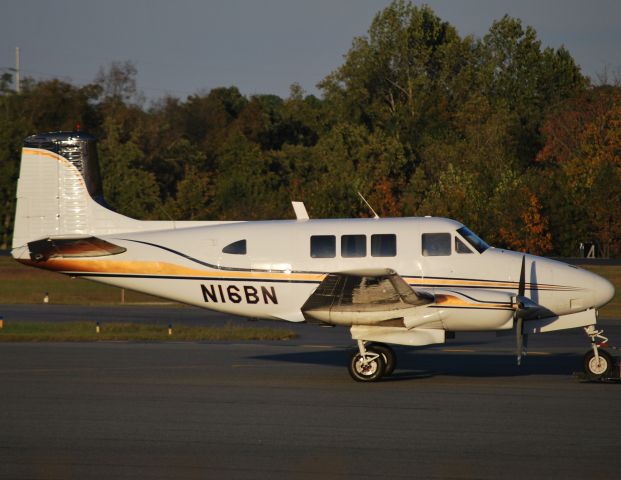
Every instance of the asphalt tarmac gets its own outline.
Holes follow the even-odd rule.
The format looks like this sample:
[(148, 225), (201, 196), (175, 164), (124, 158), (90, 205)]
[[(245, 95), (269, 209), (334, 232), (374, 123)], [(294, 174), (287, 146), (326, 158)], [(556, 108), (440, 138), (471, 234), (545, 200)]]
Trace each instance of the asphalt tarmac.
[[(620, 478), (621, 384), (582, 383), (571, 374), (580, 368), (581, 357), (589, 343), (580, 331), (544, 334), (531, 338), (529, 355), (519, 369), (515, 364), (512, 337), (496, 338), (494, 334), (463, 334), (443, 345), (422, 349), (397, 348), (398, 364), (394, 376), (372, 385), (352, 382), (345, 367), (351, 342), (345, 329), (328, 329), (310, 325), (277, 324), (297, 330), (299, 338), (287, 342), (209, 343), (131, 343), (123, 342), (35, 344), (0, 344), (0, 479), (131, 478), (339, 479), (346, 478)], [(32, 319), (169, 322), (172, 317), (177, 323), (243, 321), (192, 308), (152, 307), (76, 307), (47, 305), (43, 306), (0, 306), (0, 313), (6, 322)], [(621, 321), (606, 319), (601, 322), (612, 342), (621, 343)]]

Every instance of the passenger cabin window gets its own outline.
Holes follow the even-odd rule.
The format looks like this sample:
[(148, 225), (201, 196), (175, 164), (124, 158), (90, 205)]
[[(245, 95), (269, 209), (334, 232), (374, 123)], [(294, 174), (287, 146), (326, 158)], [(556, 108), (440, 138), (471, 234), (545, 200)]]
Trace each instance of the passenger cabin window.
[(228, 254), (241, 255), (245, 255), (247, 252), (247, 243), (245, 239), (231, 243), (223, 248), (221, 252)]
[(455, 251), (459, 254), (471, 254), (474, 252), (467, 247), (463, 241), (462, 241), (457, 237), (455, 237)]
[(336, 255), (336, 237), (333, 235), (317, 235), (311, 237), (310, 253), (312, 258), (334, 258)]
[(371, 236), (371, 256), (376, 257), (392, 257), (396, 256), (396, 234), (376, 234)]
[(423, 256), (451, 256), (451, 233), (427, 233), (422, 235), (422, 252)]
[(342, 235), (341, 238), (341, 256), (345, 258), (364, 257), (366, 256), (366, 235)]

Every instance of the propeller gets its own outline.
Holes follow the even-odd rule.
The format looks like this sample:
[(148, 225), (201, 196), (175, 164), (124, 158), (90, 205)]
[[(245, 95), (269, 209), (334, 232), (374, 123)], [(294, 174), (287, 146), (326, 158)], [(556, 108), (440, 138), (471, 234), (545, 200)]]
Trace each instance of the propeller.
[(515, 307), (513, 315), (516, 332), (516, 345), (517, 365), (520, 366), (523, 352), (527, 345), (527, 339), (528, 337), (523, 334), (523, 323), (525, 314), (527, 311), (528, 307), (526, 307), (528, 300), (525, 296), (525, 254), (522, 258), (520, 277), (518, 287), (518, 293), (515, 299)]

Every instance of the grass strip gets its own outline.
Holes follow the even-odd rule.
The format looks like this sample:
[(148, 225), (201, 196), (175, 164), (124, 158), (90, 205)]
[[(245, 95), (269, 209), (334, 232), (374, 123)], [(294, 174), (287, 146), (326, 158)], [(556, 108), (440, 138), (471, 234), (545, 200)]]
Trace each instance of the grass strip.
[(214, 327), (175, 326), (169, 336), (167, 326), (126, 323), (108, 323), (100, 325), (100, 333), (96, 333), (96, 326), (95, 322), (29, 323), (23, 322), (5, 323), (4, 328), (0, 329), (0, 342), (84, 342), (107, 341), (244, 341), (289, 340), (297, 336), (292, 330), (279, 328), (263, 327), (249, 327), (230, 324)]
[[(122, 289), (115, 287), (78, 278), (72, 278), (68, 276), (53, 272), (25, 266), (20, 264), (10, 257), (0, 257), (0, 304), (41, 304), (47, 292), (50, 304), (59, 304), (100, 305), (122, 304)], [(125, 303), (160, 303), (167, 300), (125, 289), (124, 296)], [(180, 304), (172, 302), (177, 306)]]

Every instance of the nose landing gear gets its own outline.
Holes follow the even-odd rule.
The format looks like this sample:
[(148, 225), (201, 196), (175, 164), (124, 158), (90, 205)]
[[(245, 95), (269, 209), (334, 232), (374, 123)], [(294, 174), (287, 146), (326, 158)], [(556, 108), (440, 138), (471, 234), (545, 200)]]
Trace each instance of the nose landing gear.
[(584, 354), (584, 370), (587, 376), (592, 380), (603, 380), (618, 379), (620, 375), (619, 370), (614, 368), (615, 364), (613, 356), (601, 347), (607, 346), (608, 338), (602, 335), (603, 330), (596, 330), (594, 324), (584, 328), (585, 332), (590, 339), (592, 348)]

